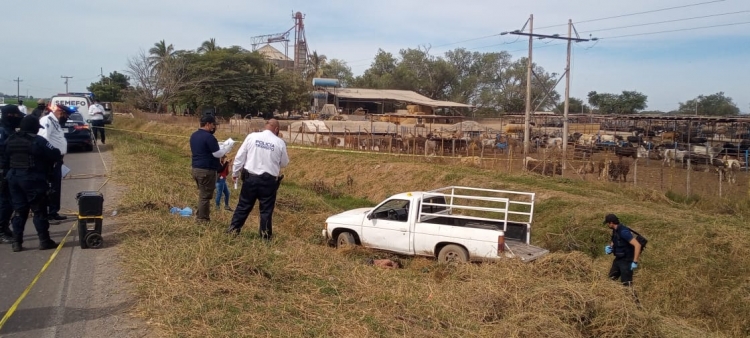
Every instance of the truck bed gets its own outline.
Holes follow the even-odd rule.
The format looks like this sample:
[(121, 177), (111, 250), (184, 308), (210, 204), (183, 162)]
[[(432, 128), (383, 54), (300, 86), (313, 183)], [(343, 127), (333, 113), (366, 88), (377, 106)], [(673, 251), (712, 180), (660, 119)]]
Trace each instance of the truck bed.
[[(492, 230), (504, 230), (505, 221), (482, 221), (446, 216), (439, 216), (422, 221), (422, 223), (428, 223), (463, 227), (478, 228)], [(505, 234), (506, 239), (513, 240), (518, 240), (525, 244), (527, 229), (527, 224), (516, 222), (508, 222)]]

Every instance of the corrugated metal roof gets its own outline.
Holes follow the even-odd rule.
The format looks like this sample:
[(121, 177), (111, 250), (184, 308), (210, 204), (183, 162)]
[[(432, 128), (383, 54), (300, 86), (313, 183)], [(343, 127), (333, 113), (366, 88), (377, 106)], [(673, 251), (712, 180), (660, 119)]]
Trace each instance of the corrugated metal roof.
[(415, 104), (432, 107), (446, 107), (471, 108), (474, 106), (455, 102), (434, 100), (412, 91), (402, 90), (378, 89), (346, 88), (338, 88), (335, 90), (328, 90), (328, 92), (337, 96), (340, 98), (374, 100), (391, 100)]

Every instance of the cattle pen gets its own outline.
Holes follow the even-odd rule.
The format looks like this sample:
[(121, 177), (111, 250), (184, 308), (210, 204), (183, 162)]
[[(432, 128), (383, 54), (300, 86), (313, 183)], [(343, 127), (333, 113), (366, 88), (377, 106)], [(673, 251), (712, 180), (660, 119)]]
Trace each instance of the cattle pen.
[[(337, 121), (325, 120), (282, 120), (282, 136), (290, 147), (302, 151), (340, 151), (383, 155), (392, 160), (444, 164), (488, 169), (509, 175), (542, 175), (571, 180), (583, 180), (612, 186), (644, 188), (689, 199), (693, 196), (731, 198), (747, 196), (750, 191), (748, 167), (750, 147), (750, 119), (691, 116), (593, 115), (571, 115), (569, 122), (570, 137), (563, 141), (561, 116), (537, 116), (532, 119), (530, 152), (525, 159), (523, 153), (523, 130), (517, 127), (523, 123), (523, 116), (508, 115), (491, 119), (464, 119), (454, 124), (388, 122), (376, 120)], [(223, 119), (218, 129), (232, 135), (242, 135), (263, 129), (264, 119)], [(170, 123), (198, 124), (195, 117), (169, 117)], [(562, 153), (561, 142), (567, 142), (567, 153)], [(146, 114), (152, 119), (167, 118), (152, 114)]]

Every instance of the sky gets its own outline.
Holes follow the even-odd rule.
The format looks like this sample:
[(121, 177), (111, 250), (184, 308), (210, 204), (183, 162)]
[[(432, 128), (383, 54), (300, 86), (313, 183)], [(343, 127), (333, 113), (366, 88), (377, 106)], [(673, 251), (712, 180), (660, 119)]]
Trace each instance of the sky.
[[(298, 11), (305, 15), (305, 34), (310, 51), (346, 61), (357, 76), (365, 72), (379, 48), (397, 55), (400, 49), (430, 46), (431, 54), (439, 56), (451, 49), (460, 48), (482, 52), (508, 51), (516, 58), (528, 56), (528, 39), (498, 33), (520, 29), (533, 13), (535, 33), (567, 35), (567, 19), (572, 19), (581, 38), (597, 37), (600, 41), (574, 43), (571, 66), (571, 96), (585, 99), (588, 91), (618, 93), (624, 90), (635, 90), (648, 95), (648, 110), (672, 111), (678, 104), (698, 96), (722, 92), (733, 99), (744, 114), (750, 111), (750, 0), (640, 0), (618, 1), (580, 0), (573, 1), (543, 0), (530, 1), (474, 0), (463, 2), (440, 0), (318, 1), (248, 0), (149, 0), (108, 1), (94, 0), (3, 0), (3, 12), (16, 15), (5, 15), (0, 21), (3, 32), (3, 51), (0, 63), (0, 92), (14, 94), (17, 90), (15, 79), (20, 78), (20, 93), (45, 98), (65, 90), (64, 76), (70, 76), (69, 91), (83, 91), (103, 73), (125, 72), (127, 59), (163, 39), (177, 49), (195, 49), (205, 40), (215, 38), (219, 46), (237, 45), (250, 49), (253, 36), (285, 32), (294, 26), (292, 14)], [(534, 40), (533, 61), (548, 71), (562, 74), (565, 68), (566, 48), (564, 41)], [(562, 95), (565, 85), (563, 80), (557, 89)], [(283, 50), (282, 44), (272, 44), (278, 49)], [(723, 27), (692, 29), (718, 25)], [(678, 32), (646, 34), (674, 30)]]

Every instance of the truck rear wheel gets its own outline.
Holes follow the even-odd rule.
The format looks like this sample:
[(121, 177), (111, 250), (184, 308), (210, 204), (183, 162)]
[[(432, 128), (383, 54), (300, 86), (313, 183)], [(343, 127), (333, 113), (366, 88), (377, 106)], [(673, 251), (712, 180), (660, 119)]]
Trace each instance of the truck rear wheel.
[(356, 244), (355, 238), (354, 238), (353, 234), (347, 231), (345, 231), (340, 233), (337, 237), (336, 246), (338, 248), (350, 246), (355, 246)]
[(443, 247), (440, 251), (438, 255), (438, 261), (441, 263), (451, 263), (449, 262), (463, 263), (468, 262), (468, 252), (462, 247), (454, 244), (450, 244)]

